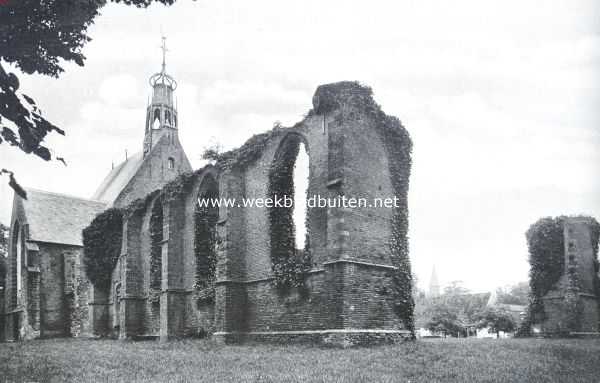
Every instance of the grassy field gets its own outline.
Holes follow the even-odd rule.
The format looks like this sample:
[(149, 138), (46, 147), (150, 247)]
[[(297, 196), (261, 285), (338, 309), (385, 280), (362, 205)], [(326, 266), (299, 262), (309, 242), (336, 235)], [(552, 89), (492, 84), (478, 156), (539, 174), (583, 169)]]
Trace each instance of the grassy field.
[(162, 343), (149, 341), (137, 342), (78, 340), (63, 339), (13, 343), (0, 343), (0, 382), (148, 382), (363, 382), (600, 382), (600, 339), (581, 340), (525, 339), (491, 340), (439, 340), (417, 341), (399, 345), (349, 349), (333, 349), (305, 346), (250, 345), (228, 346), (217, 345), (209, 341), (196, 340)]

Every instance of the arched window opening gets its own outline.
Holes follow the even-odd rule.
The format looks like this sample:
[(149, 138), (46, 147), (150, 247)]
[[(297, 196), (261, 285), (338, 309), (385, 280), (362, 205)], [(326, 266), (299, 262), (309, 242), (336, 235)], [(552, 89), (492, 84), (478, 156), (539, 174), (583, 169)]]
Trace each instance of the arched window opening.
[(161, 115), (159, 107), (154, 110), (154, 113), (152, 127), (154, 129), (159, 129), (160, 127), (160, 119)]
[(219, 197), (217, 181), (211, 176), (207, 176), (203, 182), (196, 201), (194, 220), (195, 225), (194, 236), (194, 248), (196, 263), (195, 288), (201, 291), (199, 302), (214, 302), (214, 283), (216, 279), (217, 247), (217, 235), (216, 226), (219, 215), (218, 206), (212, 204)]
[(174, 169), (175, 167), (175, 161), (173, 157), (169, 157), (168, 160), (168, 169)]
[(309, 182), (309, 159), (305, 146), (301, 141), (293, 172), (294, 203), (293, 216), (294, 227), (296, 231), (295, 236), (295, 241), (296, 249), (302, 251), (305, 249), (307, 237), (307, 198)]
[(309, 232), (307, 217), (306, 203), (308, 184), (308, 152), (300, 135), (296, 134), (289, 134), (282, 142), (270, 170), (269, 177), (269, 198), (282, 201), (284, 207), (274, 206), (269, 209), (271, 256), (272, 266), (275, 278), (275, 283), (280, 287), (298, 286), (302, 284), (305, 273), (310, 269), (311, 263)]
[(171, 115), (169, 111), (167, 110), (165, 110), (165, 120), (167, 124), (171, 125)]

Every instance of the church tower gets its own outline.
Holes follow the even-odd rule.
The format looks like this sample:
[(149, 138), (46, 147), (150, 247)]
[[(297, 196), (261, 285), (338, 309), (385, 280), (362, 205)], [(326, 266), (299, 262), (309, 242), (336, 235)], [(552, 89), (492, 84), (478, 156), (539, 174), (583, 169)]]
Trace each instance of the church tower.
[(429, 285), (429, 291), (428, 293), (429, 297), (433, 297), (434, 298), (440, 296), (440, 286), (437, 275), (435, 265), (434, 265), (432, 269), (432, 272)]
[(143, 148), (143, 156), (146, 157), (152, 148), (159, 140), (161, 136), (166, 135), (169, 143), (175, 143), (178, 138), (178, 119), (176, 107), (173, 101), (173, 93), (177, 87), (177, 83), (171, 76), (166, 73), (166, 38), (162, 36), (162, 67), (161, 72), (152, 75), (149, 80), (153, 90), (151, 101), (147, 107), (146, 116), (145, 132)]
[(152, 90), (152, 98), (147, 107), (142, 151), (126, 158), (124, 162), (114, 167), (95, 192), (91, 199), (107, 202), (108, 206), (123, 207), (137, 198), (143, 198), (151, 192), (162, 187), (167, 183), (183, 173), (192, 171), (191, 165), (179, 140), (178, 114), (173, 96), (178, 83), (166, 71), (165, 57), (167, 50), (165, 37), (163, 37), (161, 46), (162, 52), (162, 67), (160, 72), (151, 76), (149, 80)]

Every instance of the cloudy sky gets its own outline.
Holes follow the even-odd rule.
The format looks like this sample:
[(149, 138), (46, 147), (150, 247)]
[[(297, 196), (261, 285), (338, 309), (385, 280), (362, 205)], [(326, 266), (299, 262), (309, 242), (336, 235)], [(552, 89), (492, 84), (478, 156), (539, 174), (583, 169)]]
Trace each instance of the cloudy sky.
[[(38, 76), (22, 76), (21, 89), (35, 98), (47, 117), (67, 131), (67, 137), (52, 135), (48, 143), (69, 162), (69, 167), (26, 156), (4, 145), (0, 146), (1, 163), (15, 171), (22, 185), (89, 198), (114, 163), (141, 149), (149, 76), (160, 69), (160, 30), (168, 36), (167, 69), (180, 83), (177, 93), (180, 121), (180, 137), (194, 168), (201, 165), (200, 155), (204, 147), (218, 141), (227, 148), (238, 146), (253, 134), (269, 130), (277, 119), (287, 126), (298, 121), (311, 106), (311, 97), (318, 84), (354, 79), (371, 86), (386, 113), (400, 117), (414, 140), (414, 164), (409, 195), (411, 258), (421, 286), (427, 286), (434, 263), (442, 284), (461, 279), (469, 289), (481, 291), (527, 279), (528, 265), (524, 231), (540, 216), (584, 213), (600, 218), (600, 43), (600, 6), (593, 1), (357, 1), (180, 1), (172, 7), (156, 5), (144, 10), (113, 4), (106, 6), (90, 32), (93, 39), (85, 48), (86, 66), (65, 65), (66, 72), (59, 80)], [(0, 222), (8, 223), (12, 194), (5, 181), (0, 183)]]

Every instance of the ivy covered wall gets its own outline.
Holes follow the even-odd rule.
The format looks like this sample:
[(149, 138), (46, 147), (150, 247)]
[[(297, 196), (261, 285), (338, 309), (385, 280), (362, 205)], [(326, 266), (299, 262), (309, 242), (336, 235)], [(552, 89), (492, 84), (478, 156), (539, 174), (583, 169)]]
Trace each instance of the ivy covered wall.
[(593, 217), (577, 216), (544, 217), (533, 224), (526, 233), (529, 252), (531, 293), (528, 315), (520, 333), (527, 334), (532, 325), (541, 325), (541, 330), (547, 333), (559, 333), (566, 334), (579, 331), (597, 331), (600, 327), (600, 281), (598, 275), (598, 243), (600, 232), (600, 225)]

